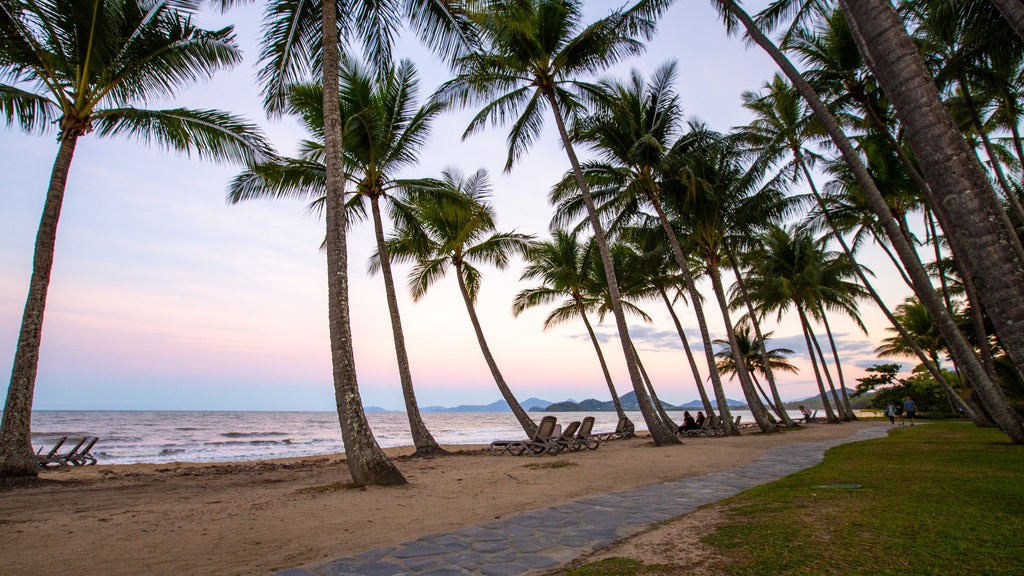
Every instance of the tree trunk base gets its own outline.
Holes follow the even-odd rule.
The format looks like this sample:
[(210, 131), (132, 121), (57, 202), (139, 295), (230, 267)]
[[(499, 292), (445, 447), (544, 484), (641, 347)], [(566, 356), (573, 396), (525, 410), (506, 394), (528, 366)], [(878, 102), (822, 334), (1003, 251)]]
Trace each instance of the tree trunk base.
[(450, 456), (451, 454), (449, 451), (445, 450), (439, 446), (436, 445), (432, 446), (418, 447), (410, 457), (413, 458), (428, 458)]

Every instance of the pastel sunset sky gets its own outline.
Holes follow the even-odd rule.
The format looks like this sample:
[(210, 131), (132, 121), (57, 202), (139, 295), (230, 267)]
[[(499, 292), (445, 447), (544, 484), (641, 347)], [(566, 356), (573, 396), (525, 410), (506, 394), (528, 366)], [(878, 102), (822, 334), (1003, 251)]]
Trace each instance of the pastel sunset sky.
[[(126, 140), (103, 140), (91, 135), (80, 139), (67, 186), (46, 313), (35, 399), (36, 409), (334, 410), (326, 311), (326, 258), (319, 248), (324, 233), (322, 221), (298, 201), (255, 201), (233, 206), (225, 203), (226, 186), (239, 167), (212, 165)], [(679, 89), (686, 113), (723, 132), (749, 121), (741, 107), (741, 91), (759, 89), (776, 70), (765, 55), (726, 34), (709, 2), (683, 2), (669, 10), (646, 54), (611, 71), (620, 78), (633, 66), (648, 75), (669, 59), (679, 60)], [(610, 398), (582, 324), (569, 324), (547, 331), (540, 329), (547, 310), (533, 310), (513, 319), (510, 306), (515, 293), (529, 285), (519, 281), (523, 263), (517, 261), (506, 271), (486, 270), (478, 307), (486, 336), (509, 385), (520, 399)], [(569, 166), (552, 128), (512, 173), (504, 174), (506, 128), (494, 128), (460, 141), (472, 110), (447, 115), (437, 123), (419, 166), (405, 176), (435, 176), (451, 165), (468, 174), (483, 167), (491, 174), (499, 229), (546, 236), (551, 213), (546, 192)], [(453, 277), (444, 279), (416, 304), (408, 297), (404, 281), (408, 268), (397, 267), (401, 309), (419, 405), (486, 404), (500, 398), (482, 357)], [(54, 134), (27, 135), (5, 126), (0, 132), (0, 178), (3, 201), (0, 218), (0, 371), (8, 380), (30, 274), (35, 235), (56, 149)], [(371, 222), (362, 222), (349, 233), (353, 343), (364, 405), (403, 409), (381, 277), (366, 274), (366, 262), (373, 249)], [(291, 154), (304, 132), (290, 120), (266, 121), (253, 78), (262, 5), (197, 17), (199, 25), (212, 28), (234, 23), (247, 63), (182, 93), (174, 103), (149, 103), (152, 108), (183, 106), (226, 109), (260, 123), (280, 152)], [(680, 404), (699, 397), (674, 329), (660, 303), (644, 304), (655, 323), (630, 325), (642, 359), (664, 401)], [(876, 359), (872, 351), (885, 334), (885, 320), (872, 303), (864, 302), (861, 312), (870, 332), (867, 337), (845, 319), (835, 318), (849, 387)], [(817, 394), (798, 324), (790, 319), (767, 327), (776, 332), (771, 347), (793, 348), (800, 374), (784, 376), (779, 383), (785, 400)], [(448, 74), (415, 40), (406, 40), (396, 52), (418, 63), (424, 99)], [(598, 326), (620, 395), (631, 390), (612, 318)], [(895, 305), (907, 290), (888, 279), (893, 275), (887, 262), (868, 250), (864, 262), (875, 271), (886, 298)], [(714, 338), (725, 337), (709, 286), (703, 284)], [(695, 350), (700, 350), (696, 321), (684, 306), (678, 309)], [(594, 1), (587, 9), (597, 17), (618, 3)], [(726, 384), (729, 397), (743, 398), (737, 383)]]

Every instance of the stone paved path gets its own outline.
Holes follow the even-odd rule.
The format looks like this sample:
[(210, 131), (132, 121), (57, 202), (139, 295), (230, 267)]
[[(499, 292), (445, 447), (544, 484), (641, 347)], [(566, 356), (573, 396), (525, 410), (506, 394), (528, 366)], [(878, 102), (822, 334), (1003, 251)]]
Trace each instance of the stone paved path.
[(592, 497), (451, 532), (431, 535), (395, 546), (376, 549), (355, 556), (338, 559), (311, 569), (295, 568), (276, 572), (273, 576), (459, 576), (470, 575), (503, 576), (526, 575), (549, 570), (625, 537), (641, 532), (652, 524), (686, 514), (703, 505), (723, 499), (753, 487), (773, 481), (819, 463), (827, 449), (840, 444), (886, 436), (890, 425), (881, 425), (863, 429), (846, 438), (786, 445), (772, 449), (759, 459), (741, 467), (623, 492)]

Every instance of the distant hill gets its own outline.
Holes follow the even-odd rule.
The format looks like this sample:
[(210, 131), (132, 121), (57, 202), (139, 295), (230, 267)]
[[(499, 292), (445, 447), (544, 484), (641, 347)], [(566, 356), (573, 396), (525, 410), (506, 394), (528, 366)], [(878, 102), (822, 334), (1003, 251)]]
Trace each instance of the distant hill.
[[(581, 402), (567, 401), (554, 403), (541, 410), (546, 412), (601, 411), (615, 411), (613, 401), (602, 401), (589, 399)], [(620, 396), (620, 402), (625, 411), (639, 411), (639, 405), (634, 391)], [(665, 402), (661, 402), (665, 410), (672, 411), (694, 409), (702, 409), (704, 404), (699, 400), (696, 400), (677, 406)], [(741, 401), (728, 399), (728, 403), (731, 408), (746, 409), (746, 403)], [(716, 408), (718, 403), (714, 403)]]
[[(432, 406), (419, 408), (421, 412), (510, 412), (511, 410), (507, 402), (503, 399), (484, 405), (461, 405), (453, 407)], [(519, 403), (527, 411), (538, 409), (543, 409), (552, 404), (550, 401), (540, 399), (532, 397)]]

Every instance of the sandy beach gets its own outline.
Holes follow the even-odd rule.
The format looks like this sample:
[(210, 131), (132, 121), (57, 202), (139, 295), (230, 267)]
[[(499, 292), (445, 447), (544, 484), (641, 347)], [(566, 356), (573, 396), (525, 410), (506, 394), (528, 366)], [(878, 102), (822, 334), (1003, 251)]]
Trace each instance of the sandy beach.
[[(343, 455), (227, 464), (102, 465), (41, 474), (42, 485), (0, 491), (0, 532), (4, 575), (76, 574), (84, 575), (193, 574), (244, 575), (262, 574), (297, 566), (314, 566), (329, 560), (597, 494), (610, 493), (744, 465), (777, 445), (845, 437), (871, 424), (848, 423), (840, 425), (819, 425), (780, 434), (747, 433), (739, 437), (688, 440), (681, 446), (657, 447), (646, 437), (604, 443), (598, 450), (539, 457), (494, 457), (481, 446), (450, 447), (452, 457), (413, 460), (409, 447), (386, 450), (409, 481), (407, 486), (352, 488)], [(680, 549), (698, 551), (672, 533), (670, 524), (606, 551), (639, 558), (655, 557), (668, 540)]]

